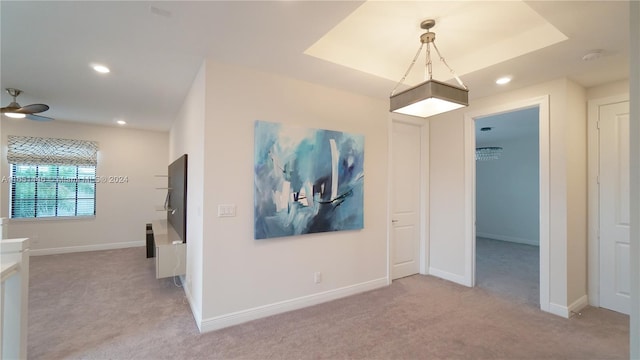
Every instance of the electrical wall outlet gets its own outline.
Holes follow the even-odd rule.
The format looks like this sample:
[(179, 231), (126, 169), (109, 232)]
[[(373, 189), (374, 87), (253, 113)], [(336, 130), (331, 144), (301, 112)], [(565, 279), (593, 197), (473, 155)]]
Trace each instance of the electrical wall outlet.
[(315, 272), (314, 275), (314, 281), (317, 285), (318, 284), (322, 282), (322, 273), (320, 272)]

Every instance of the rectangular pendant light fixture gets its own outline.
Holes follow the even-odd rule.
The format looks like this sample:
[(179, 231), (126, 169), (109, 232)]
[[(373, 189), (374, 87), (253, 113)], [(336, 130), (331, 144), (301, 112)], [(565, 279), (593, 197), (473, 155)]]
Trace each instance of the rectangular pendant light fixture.
[[(464, 107), (469, 106), (468, 95), (469, 90), (446, 62), (435, 44), (435, 34), (429, 30), (435, 25), (435, 20), (431, 19), (426, 19), (420, 25), (421, 28), (428, 31), (420, 36), (420, 40), (421, 44), (405, 74), (392, 91), (390, 97), (390, 111), (407, 115), (426, 118), (438, 114)], [(416, 61), (425, 44), (426, 46), (426, 68), (429, 76), (428, 80), (413, 87), (395, 94), (396, 89), (403, 83)], [(460, 87), (455, 86), (439, 81), (433, 80), (432, 73), (432, 65), (430, 53), (431, 45), (436, 51), (439, 58), (454, 76), (460, 85)]]
[(463, 107), (468, 106), (468, 90), (431, 79), (394, 95), (390, 97), (390, 111), (403, 114), (420, 117), (427, 117), (457, 109)]

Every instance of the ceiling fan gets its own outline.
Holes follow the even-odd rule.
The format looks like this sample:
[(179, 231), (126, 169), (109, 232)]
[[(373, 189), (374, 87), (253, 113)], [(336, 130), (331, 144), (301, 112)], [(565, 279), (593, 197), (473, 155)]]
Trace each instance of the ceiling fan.
[(13, 97), (13, 101), (7, 106), (0, 109), (1, 113), (9, 117), (14, 118), (26, 118), (31, 120), (40, 121), (50, 121), (54, 119), (34, 114), (39, 113), (49, 110), (49, 106), (45, 104), (33, 104), (24, 106), (20, 106), (16, 101), (16, 97), (20, 95), (23, 92), (21, 90), (13, 88), (7, 88), (6, 90), (9, 95)]

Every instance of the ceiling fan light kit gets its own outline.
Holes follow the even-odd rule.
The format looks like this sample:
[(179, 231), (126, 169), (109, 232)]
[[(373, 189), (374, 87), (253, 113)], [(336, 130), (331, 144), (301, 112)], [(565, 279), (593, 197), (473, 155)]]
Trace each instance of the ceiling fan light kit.
[(3, 114), (6, 115), (8, 117), (18, 119), (27, 117), (26, 116), (26, 114), (11, 112), (7, 112)]
[(16, 99), (22, 92), (21, 90), (13, 88), (7, 88), (6, 90), (9, 95), (13, 97), (12, 102), (7, 106), (0, 109), (0, 112), (6, 116), (12, 118), (26, 118), (31, 120), (42, 121), (49, 121), (54, 119), (45, 116), (35, 115), (35, 114), (49, 110), (49, 106), (45, 104), (33, 104), (24, 106), (20, 106), (20, 104), (18, 104)]
[[(435, 43), (435, 33), (429, 31), (435, 24), (435, 20), (429, 19), (422, 22), (420, 26), (423, 29), (428, 31), (420, 36), (421, 44), (408, 69), (402, 78), (393, 89), (390, 96), (390, 111), (403, 114), (425, 118), (431, 116), (468, 106), (468, 89), (447, 63), (444, 58), (440, 53)], [(425, 44), (426, 44), (426, 65), (429, 77), (426, 81), (396, 94), (395, 91), (404, 81), (414, 65)], [(432, 44), (440, 59), (453, 75), (458, 82), (460, 87), (435, 80), (432, 77), (432, 64), (430, 56), (430, 50)]]

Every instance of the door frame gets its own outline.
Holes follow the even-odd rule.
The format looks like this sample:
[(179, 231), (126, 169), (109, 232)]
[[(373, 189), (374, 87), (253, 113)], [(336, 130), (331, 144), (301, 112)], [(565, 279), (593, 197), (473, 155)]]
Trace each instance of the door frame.
[(549, 94), (538, 97), (517, 101), (497, 106), (466, 113), (464, 118), (465, 170), (464, 174), (465, 188), (465, 273), (464, 278), (466, 285), (471, 287), (475, 286), (476, 276), (476, 268), (475, 259), (476, 255), (475, 236), (476, 210), (475, 205), (476, 197), (475, 140), (475, 119), (535, 107), (539, 107), (539, 217), (540, 237), (539, 241), (540, 263), (540, 285), (540, 307), (542, 311), (550, 312), (550, 176), (549, 141)]
[(587, 180), (588, 186), (588, 264), (588, 294), (589, 304), (596, 307), (600, 307), (600, 248), (599, 233), (600, 229), (599, 220), (599, 188), (598, 184), (599, 168), (599, 133), (598, 129), (599, 113), (600, 107), (630, 100), (630, 95), (628, 93), (594, 99), (588, 101), (587, 135), (588, 161), (588, 176)]
[(394, 122), (402, 123), (419, 126), (421, 130), (420, 137), (421, 146), (420, 159), (420, 182), (419, 231), (420, 235), (419, 258), (419, 273), (424, 275), (428, 274), (428, 262), (429, 240), (428, 235), (429, 223), (429, 208), (428, 204), (429, 194), (429, 150), (428, 146), (429, 132), (429, 124), (428, 120), (394, 113), (390, 113), (388, 124), (388, 182), (387, 197), (388, 201), (387, 212), (387, 273), (388, 285), (392, 282), (393, 253), (392, 230), (392, 202), (393, 178), (392, 174), (393, 168), (393, 147), (392, 134)]

